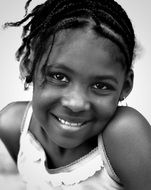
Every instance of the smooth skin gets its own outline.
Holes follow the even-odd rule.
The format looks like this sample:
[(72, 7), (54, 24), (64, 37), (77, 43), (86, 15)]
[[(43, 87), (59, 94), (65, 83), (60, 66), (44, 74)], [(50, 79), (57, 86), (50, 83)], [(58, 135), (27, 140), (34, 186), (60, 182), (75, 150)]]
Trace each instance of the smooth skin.
[[(118, 102), (124, 97), (128, 96), (133, 86), (133, 71), (126, 72), (124, 67), (125, 57), (118, 47), (111, 41), (102, 37), (98, 36), (90, 29), (86, 28), (82, 30), (67, 31), (63, 34), (65, 38), (61, 38), (61, 34), (53, 48), (51, 54), (45, 53), (42, 58), (35, 71), (33, 82), (33, 100), (32, 98), (33, 114), (29, 129), (38, 140), (44, 148), (47, 156), (47, 164), (50, 169), (66, 165), (74, 161), (87, 153), (97, 146), (97, 135), (102, 133), (107, 154), (114, 170), (123, 184), (126, 190), (151, 190), (151, 132), (150, 125), (142, 115), (131, 107), (118, 107)], [(16, 163), (19, 146), (20, 128), (25, 110), (28, 102), (16, 102), (9, 105), (0, 112), (0, 136)], [(45, 71), (45, 80), (43, 81), (43, 74), (41, 70), (47, 58), (47, 63)], [(64, 125), (60, 120), (66, 121), (73, 126)], [(75, 129), (73, 125), (76, 125)]]

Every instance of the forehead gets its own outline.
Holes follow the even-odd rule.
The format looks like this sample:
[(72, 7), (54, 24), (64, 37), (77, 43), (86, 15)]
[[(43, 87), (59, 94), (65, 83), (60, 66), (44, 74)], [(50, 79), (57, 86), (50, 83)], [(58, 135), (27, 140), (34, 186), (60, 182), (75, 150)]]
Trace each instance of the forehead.
[(81, 30), (76, 29), (78, 30), (65, 30), (60, 32), (56, 35), (55, 42), (52, 49), (50, 53), (49, 54), (50, 49), (50, 45), (47, 46), (47, 50), (44, 54), (41, 61), (41, 65), (43, 65), (46, 59), (47, 61), (47, 65), (55, 65), (62, 63), (69, 66), (70, 62), (70, 66), (74, 68), (79, 67), (83, 69), (86, 67), (91, 67), (92, 65), (100, 68), (101, 70), (101, 66), (105, 65), (108, 67), (118, 67), (121, 69), (125, 63), (124, 64), (125, 60), (124, 54), (120, 51), (119, 47), (110, 40), (106, 38), (97, 35), (93, 31), (89, 29), (89, 30), (85, 29)]

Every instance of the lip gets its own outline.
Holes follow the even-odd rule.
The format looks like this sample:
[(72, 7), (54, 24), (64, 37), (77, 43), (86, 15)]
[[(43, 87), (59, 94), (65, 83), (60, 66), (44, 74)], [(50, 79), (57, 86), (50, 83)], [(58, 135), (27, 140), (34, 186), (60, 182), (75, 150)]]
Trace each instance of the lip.
[(56, 119), (59, 124), (60, 127), (65, 130), (74, 131), (80, 130), (84, 127), (85, 127), (92, 122), (92, 119), (87, 120), (80, 118), (75, 118), (67, 117), (57, 116), (53, 114), (51, 115)]

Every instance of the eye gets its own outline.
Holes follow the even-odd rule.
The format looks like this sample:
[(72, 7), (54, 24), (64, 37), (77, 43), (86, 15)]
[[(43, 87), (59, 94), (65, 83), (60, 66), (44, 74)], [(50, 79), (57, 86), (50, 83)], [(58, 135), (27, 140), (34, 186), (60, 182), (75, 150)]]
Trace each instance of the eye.
[(58, 73), (54, 74), (53, 73), (52, 77), (57, 80), (64, 82), (68, 82), (68, 79), (67, 78), (64, 74)]
[(55, 73), (49, 73), (47, 76), (47, 80), (52, 81), (50, 82), (63, 83), (68, 83), (69, 81), (68, 77), (64, 74), (62, 73), (57, 73), (59, 72)]
[(98, 83), (97, 83), (92, 87), (96, 89), (107, 90), (108, 89), (107, 85), (100, 82)]
[(98, 82), (93, 85), (93, 89), (96, 90), (103, 92), (107, 91), (114, 90), (114, 88), (111, 84), (104, 82)]

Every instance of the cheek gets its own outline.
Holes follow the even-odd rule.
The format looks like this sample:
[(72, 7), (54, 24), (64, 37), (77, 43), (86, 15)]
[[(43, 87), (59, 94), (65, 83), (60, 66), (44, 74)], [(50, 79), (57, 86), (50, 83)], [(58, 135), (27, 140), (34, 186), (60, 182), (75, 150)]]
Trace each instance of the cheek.
[(58, 93), (54, 90), (53, 89), (49, 89), (35, 88), (33, 91), (33, 95), (32, 100), (33, 110), (35, 115), (38, 120), (43, 120), (43, 123), (46, 119), (47, 121), (47, 118), (49, 111), (55, 107), (56, 107), (56, 106), (59, 102), (60, 101), (60, 97), (59, 93)]
[(53, 106), (51, 105), (57, 103), (60, 98), (60, 93), (58, 93), (58, 91), (52, 88), (38, 87), (39, 88), (35, 88), (33, 92), (33, 103), (34, 101), (36, 105), (37, 103), (37, 105), (46, 109), (51, 109), (49, 108)]
[(96, 110), (99, 120), (104, 120), (104, 122), (108, 122), (113, 115), (117, 107), (118, 103), (118, 99), (116, 98), (111, 97), (109, 98), (105, 97), (107, 98), (102, 98), (95, 101), (95, 106), (97, 110)]

